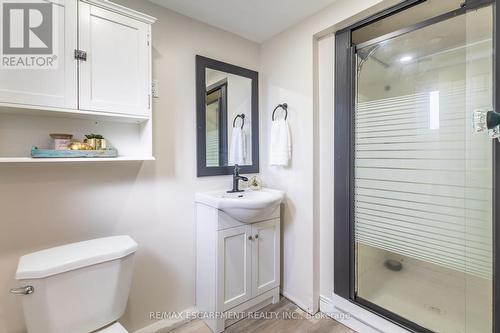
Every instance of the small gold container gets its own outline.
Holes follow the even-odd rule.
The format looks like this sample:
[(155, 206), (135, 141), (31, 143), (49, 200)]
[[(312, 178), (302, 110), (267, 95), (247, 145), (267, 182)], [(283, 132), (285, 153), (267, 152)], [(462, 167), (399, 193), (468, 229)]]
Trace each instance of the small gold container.
[(94, 150), (94, 148), (88, 144), (86, 143), (77, 142), (73, 142), (67, 147), (71, 150)]
[(96, 142), (95, 147), (96, 150), (103, 150), (107, 149), (107, 143), (105, 139), (95, 139)]
[(89, 139), (85, 139), (84, 142), (85, 143), (92, 147), (94, 149), (98, 149), (96, 148), (97, 144), (97, 139), (93, 138)]

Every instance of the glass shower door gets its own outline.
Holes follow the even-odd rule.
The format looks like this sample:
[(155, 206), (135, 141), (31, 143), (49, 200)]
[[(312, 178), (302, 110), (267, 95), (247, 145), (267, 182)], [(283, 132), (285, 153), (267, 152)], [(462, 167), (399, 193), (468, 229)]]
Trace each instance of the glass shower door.
[(366, 44), (356, 50), (357, 71), (354, 137), (354, 213), (355, 255), (355, 296), (360, 303), (381, 309), (410, 322), (420, 329), (433, 332), (460, 333), (492, 332), (492, 141), (486, 133), (475, 133), (472, 124), (474, 109), (492, 109), (493, 14), (491, 5), (462, 15), (454, 16), (389, 39)]

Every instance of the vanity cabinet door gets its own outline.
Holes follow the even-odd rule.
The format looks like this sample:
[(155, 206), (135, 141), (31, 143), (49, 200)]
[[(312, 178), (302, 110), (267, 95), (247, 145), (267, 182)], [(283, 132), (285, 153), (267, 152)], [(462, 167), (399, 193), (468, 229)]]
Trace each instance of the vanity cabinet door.
[(107, 112), (146, 116), (150, 115), (151, 78), (151, 66), (150, 25), (126, 16), (118, 14), (108, 10), (82, 2), (79, 2), (79, 49), (87, 53), (87, 59), (80, 61), (79, 71), (80, 77), (80, 84), (79, 107), (83, 110)]
[(218, 239), (218, 258), (217, 262), (218, 270), (218, 286), (217, 290), (218, 304), (218, 308), (225, 311), (233, 307), (250, 299), (252, 295), (251, 270), (251, 245), (252, 247), (251, 234), (252, 228), (249, 226), (241, 226), (220, 231)]
[[(54, 34), (47, 36), (36, 36), (31, 31), (27, 33), (18, 27), (10, 34), (10, 40), (5, 42), (13, 48), (20, 48), (13, 55), (7, 54), (5, 49), (0, 70), (0, 103), (6, 106), (43, 108), (53, 109), (58, 108), (77, 109), (77, 62), (74, 57), (74, 51), (77, 47), (77, 3), (73, 0), (58, 0), (52, 2), (52, 19), (51, 26)], [(28, 13), (33, 19), (37, 19), (36, 10), (18, 9), (11, 9), (4, 14), (9, 16), (12, 22), (23, 22), (22, 17)], [(33, 48), (46, 49), (40, 52), (51, 52), (44, 54), (29, 54)], [(42, 22), (47, 19), (45, 10), (41, 16)], [(52, 50), (49, 49), (52, 43)], [(26, 4), (17, 4), (21, 6)]]
[(257, 296), (274, 288), (279, 286), (280, 282), (280, 219), (273, 220), (252, 224), (252, 236), (253, 240), (252, 247), (252, 283), (253, 297)]

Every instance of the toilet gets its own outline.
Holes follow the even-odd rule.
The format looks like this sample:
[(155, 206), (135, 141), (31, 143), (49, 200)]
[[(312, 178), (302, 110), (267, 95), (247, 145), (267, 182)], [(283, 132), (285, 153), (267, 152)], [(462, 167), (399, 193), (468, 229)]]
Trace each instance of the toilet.
[(11, 290), (12, 293), (21, 295), (26, 325), (29, 333), (87, 333), (91, 332), (108, 333), (128, 333), (117, 321), (124, 314), (131, 284), (135, 253), (138, 245), (130, 236), (114, 236), (65, 245), (36, 252), (20, 257), (16, 277), (21, 286)]

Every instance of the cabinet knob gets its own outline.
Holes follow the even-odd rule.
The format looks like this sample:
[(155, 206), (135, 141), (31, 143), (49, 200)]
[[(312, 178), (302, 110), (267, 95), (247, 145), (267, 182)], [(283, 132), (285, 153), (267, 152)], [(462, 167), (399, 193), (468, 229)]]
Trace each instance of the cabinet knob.
[(257, 233), (255, 236), (255, 239), (258, 239), (259, 237), (259, 235)]
[(250, 240), (253, 240), (253, 237), (252, 236), (248, 236), (249, 241)]

